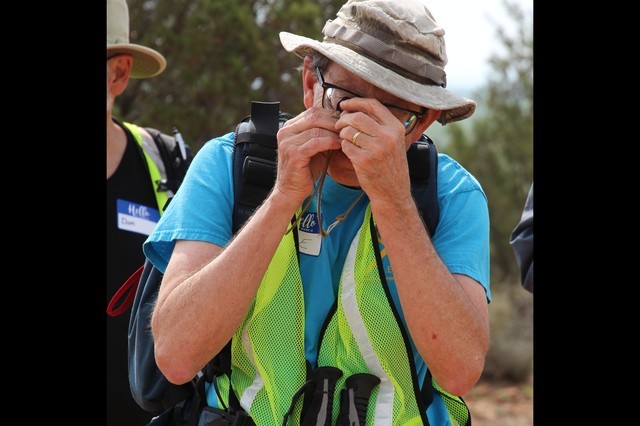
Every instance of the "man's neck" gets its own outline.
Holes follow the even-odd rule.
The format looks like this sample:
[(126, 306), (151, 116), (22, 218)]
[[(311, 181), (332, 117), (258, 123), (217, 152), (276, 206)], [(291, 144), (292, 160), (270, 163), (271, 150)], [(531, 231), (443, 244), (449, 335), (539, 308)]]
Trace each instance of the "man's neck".
[(116, 171), (120, 163), (126, 149), (127, 137), (124, 131), (116, 122), (112, 120), (112, 117), (108, 113), (107, 120), (107, 130), (106, 134), (107, 144), (106, 148), (107, 150), (107, 180)]

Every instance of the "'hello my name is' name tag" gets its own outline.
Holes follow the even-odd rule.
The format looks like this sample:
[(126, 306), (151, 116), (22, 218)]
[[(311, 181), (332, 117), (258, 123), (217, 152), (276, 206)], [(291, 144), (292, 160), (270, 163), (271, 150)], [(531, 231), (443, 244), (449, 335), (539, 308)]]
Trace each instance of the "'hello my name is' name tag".
[(148, 235), (153, 231), (160, 217), (160, 213), (158, 209), (121, 199), (117, 199), (117, 214), (118, 228), (122, 230)]
[(318, 219), (317, 213), (313, 212), (307, 212), (301, 219), (298, 226), (299, 248), (300, 252), (310, 255), (317, 256), (319, 255), (321, 247), (320, 225)]

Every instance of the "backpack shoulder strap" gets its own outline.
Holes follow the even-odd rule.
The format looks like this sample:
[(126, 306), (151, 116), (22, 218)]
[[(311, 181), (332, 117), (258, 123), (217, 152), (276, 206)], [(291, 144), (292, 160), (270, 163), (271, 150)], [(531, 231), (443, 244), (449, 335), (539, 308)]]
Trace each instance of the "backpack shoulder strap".
[(407, 153), (412, 192), (413, 197), (421, 214), (426, 227), (431, 237), (434, 235), (439, 221), (440, 210), (438, 200), (437, 171), (438, 173), (438, 155), (436, 147), (433, 141), (428, 136), (423, 135), (420, 139), (411, 145)]
[(140, 132), (143, 142), (142, 147), (145, 152), (152, 160), (160, 172), (162, 179), (156, 183), (157, 186), (156, 191), (161, 192), (165, 192), (168, 190), (167, 183), (168, 177), (172, 172), (171, 161), (168, 152), (172, 141), (170, 141), (167, 134), (165, 139), (158, 130), (151, 128), (142, 128), (145, 130)]
[(141, 128), (134, 124), (125, 122), (121, 123), (114, 119), (117, 122), (122, 126), (124, 130), (132, 136), (135, 141), (139, 153), (146, 166), (147, 170), (152, 186), (155, 188), (154, 193), (156, 199), (156, 203), (161, 214), (167, 202), (168, 194), (156, 187), (166, 176), (164, 164), (156, 147), (149, 135)]
[(244, 118), (236, 127), (234, 135), (233, 168), (234, 201), (233, 214), (233, 233), (237, 231), (252, 214), (255, 209), (264, 201), (275, 183), (277, 154), (277, 131), (292, 116), (279, 110), (280, 102), (261, 102), (253, 101), (251, 107), (251, 115)]
[(158, 184), (157, 191), (165, 191), (169, 192), (169, 197), (173, 196), (182, 182), (193, 157), (191, 150), (184, 142), (180, 133), (174, 126), (173, 130), (174, 136), (163, 133), (156, 129), (149, 127), (144, 128), (152, 138), (149, 139), (145, 132), (141, 132), (143, 139), (143, 148), (151, 157), (160, 170), (163, 179)]

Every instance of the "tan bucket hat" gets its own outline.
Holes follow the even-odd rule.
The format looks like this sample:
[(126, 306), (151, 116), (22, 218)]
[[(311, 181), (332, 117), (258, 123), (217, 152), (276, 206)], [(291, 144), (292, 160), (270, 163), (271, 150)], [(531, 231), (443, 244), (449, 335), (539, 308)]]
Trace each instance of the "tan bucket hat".
[(286, 32), (280, 32), (280, 39), (284, 48), (302, 58), (316, 51), (372, 84), (400, 98), (424, 107), (443, 111), (438, 121), (443, 125), (470, 117), (476, 109), (476, 103), (446, 90), (446, 74), (444, 68), (447, 62), (443, 28), (438, 25), (430, 12), (424, 4), (416, 0), (349, 0), (338, 11), (336, 19), (327, 21), (323, 29), (324, 38), (322, 42)]
[(160, 53), (150, 48), (135, 44), (129, 43), (129, 15), (126, 0), (107, 0), (107, 56), (120, 53), (129, 54), (133, 56), (133, 63), (130, 78), (148, 78), (156, 76), (163, 72), (166, 66), (166, 60)]

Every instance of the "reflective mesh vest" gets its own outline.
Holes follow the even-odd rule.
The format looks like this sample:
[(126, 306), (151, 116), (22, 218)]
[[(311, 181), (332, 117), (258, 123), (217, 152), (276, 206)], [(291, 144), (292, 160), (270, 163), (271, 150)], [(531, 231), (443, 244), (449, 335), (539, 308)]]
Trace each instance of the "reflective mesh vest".
[[(320, 340), (318, 366), (332, 366), (343, 372), (335, 384), (331, 406), (328, 410), (332, 418), (331, 424), (335, 424), (340, 412), (342, 390), (351, 378), (357, 380), (361, 375), (378, 377), (379, 382), (373, 389), (363, 411), (367, 425), (417, 425), (428, 424), (408, 338), (380, 272), (382, 268), (376, 234), (369, 205), (364, 220), (348, 252), (339, 285), (335, 309), (331, 310)], [(232, 340), (232, 385), (242, 408), (249, 412), (256, 425), (281, 425), (286, 414), (291, 416), (289, 424), (299, 425), (303, 403), (296, 403), (288, 413), (296, 394), (309, 379), (305, 357), (304, 338), (304, 306), (303, 289), (293, 233), (284, 236), (272, 260), (257, 292), (254, 302)], [(229, 383), (224, 377), (217, 382), (222, 395), (227, 395)]]
[(161, 180), (166, 178), (166, 174), (161, 155), (152, 139), (147, 138), (143, 138), (139, 127), (134, 124), (123, 122), (123, 123), (132, 134), (138, 145), (142, 150), (149, 172), (150, 177), (154, 190), (156, 200), (160, 214), (162, 214), (168, 199), (174, 195), (171, 191), (160, 191), (156, 190), (156, 186)]

